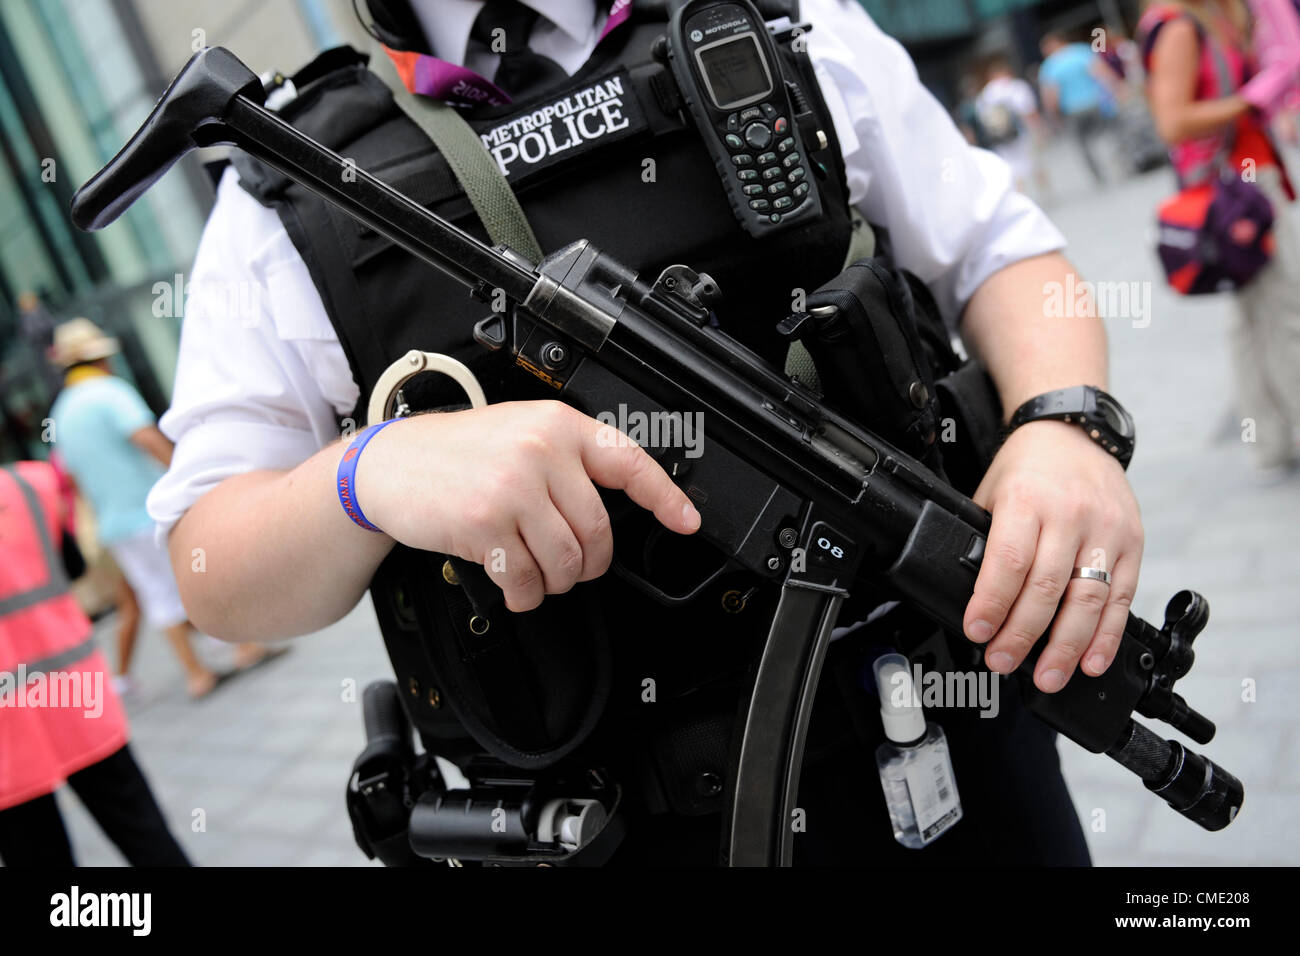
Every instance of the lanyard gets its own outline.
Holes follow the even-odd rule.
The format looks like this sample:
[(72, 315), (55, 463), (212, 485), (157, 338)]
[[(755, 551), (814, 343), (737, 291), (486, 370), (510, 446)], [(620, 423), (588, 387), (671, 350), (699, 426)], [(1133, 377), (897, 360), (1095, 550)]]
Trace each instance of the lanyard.
[[(513, 102), (509, 95), (477, 72), (430, 55), (407, 51), (394, 50), (384, 45), (385, 51), (393, 62), (403, 83), (410, 92), (447, 102), (481, 106), (500, 106)], [(614, 0), (596, 46), (616, 29), (631, 18), (632, 0)]]

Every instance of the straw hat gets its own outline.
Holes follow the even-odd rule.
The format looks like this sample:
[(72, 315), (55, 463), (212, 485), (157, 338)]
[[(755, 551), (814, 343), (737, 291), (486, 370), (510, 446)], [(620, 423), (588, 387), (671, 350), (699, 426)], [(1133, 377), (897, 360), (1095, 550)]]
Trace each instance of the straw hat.
[(119, 351), (118, 339), (108, 336), (87, 318), (75, 318), (57, 326), (54, 331), (53, 344), (49, 350), (50, 361), (64, 368), (83, 362), (92, 362), (109, 357)]

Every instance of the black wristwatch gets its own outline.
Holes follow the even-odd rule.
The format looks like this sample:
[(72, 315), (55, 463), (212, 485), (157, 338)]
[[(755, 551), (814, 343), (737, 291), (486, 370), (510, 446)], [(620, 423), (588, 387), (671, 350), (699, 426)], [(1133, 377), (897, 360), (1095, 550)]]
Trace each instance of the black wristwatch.
[(1046, 393), (1029, 400), (1019, 407), (1010, 419), (1007, 433), (1028, 422), (1042, 420), (1057, 420), (1078, 425), (1098, 444), (1119, 460), (1126, 470), (1133, 455), (1135, 440), (1135, 426), (1132, 418), (1119, 402), (1102, 390), (1093, 386), (1082, 385)]

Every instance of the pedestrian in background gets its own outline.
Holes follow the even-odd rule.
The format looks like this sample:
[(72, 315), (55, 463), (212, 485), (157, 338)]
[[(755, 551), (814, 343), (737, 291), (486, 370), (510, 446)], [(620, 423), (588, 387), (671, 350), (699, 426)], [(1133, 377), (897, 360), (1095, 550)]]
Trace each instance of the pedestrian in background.
[(1026, 81), (1016, 76), (1006, 55), (997, 55), (990, 60), (986, 69), (985, 82), (976, 100), (976, 112), (980, 122), (990, 137), (989, 147), (1005, 160), (1012, 169), (1017, 188), (1023, 192), (1031, 181), (1037, 182), (1041, 192), (1044, 185), (1037, 175), (1037, 145), (1041, 135), (1041, 123), (1037, 99), (1033, 89)]
[(1044, 59), (1039, 69), (1039, 86), (1045, 111), (1052, 120), (1061, 122), (1077, 143), (1081, 154), (1096, 184), (1103, 185), (1106, 180), (1096, 146), (1108, 123), (1102, 109), (1106, 94), (1099, 72), (1110, 69), (1095, 55), (1087, 44), (1068, 41), (1062, 33), (1054, 31), (1046, 34), (1039, 45)]
[(64, 530), (58, 475), (49, 463), (28, 461), (0, 469), (0, 860), (7, 866), (73, 866), (75, 861), (54, 793), (66, 781), (130, 863), (139, 866), (188, 865), (128, 747), (128, 727), (122, 707), (106, 678), (106, 665), (93, 637), (92, 625), (70, 592), (59, 544)]
[(1290, 477), (1297, 469), (1295, 430), (1300, 424), (1300, 227), (1293, 203), (1294, 195), (1280, 155), (1268, 136), (1265, 118), (1277, 110), (1294, 87), (1297, 64), (1278, 59), (1260, 69), (1252, 48), (1250, 14), (1241, 0), (1187, 0), (1181, 3), (1157, 2), (1146, 11), (1140, 24), (1152, 114), (1183, 187), (1225, 170), (1251, 170), (1257, 184), (1274, 209), (1274, 247), (1271, 261), (1236, 294), (1237, 314), (1231, 338), (1239, 415), (1254, 422), (1254, 451), (1261, 481), (1269, 482)]
[[(56, 327), (50, 358), (64, 370), (64, 385), (51, 410), (55, 447), (96, 515), (98, 539), (109, 549), (134, 593), (148, 624), (165, 632), (185, 672), (188, 692), (193, 699), (205, 696), (216, 686), (218, 676), (201, 662), (192, 645), (193, 634), (166, 553), (156, 541), (154, 523), (144, 507), (148, 493), (171, 460), (172, 444), (157, 428), (152, 412), (131, 385), (110, 373), (109, 358), (118, 352), (118, 343), (85, 318), (77, 318)], [(268, 650), (260, 644), (245, 644), (236, 649), (236, 668), (245, 669), (265, 659)], [(123, 661), (128, 664), (135, 633), (127, 632), (121, 645)]]
[[(1255, 21), (1253, 36), (1256, 54), (1263, 69), (1277, 62), (1283, 64), (1282, 69), (1294, 71), (1300, 51), (1300, 7), (1295, 0), (1248, 0), (1250, 9)], [(1281, 97), (1275, 107), (1266, 118), (1274, 132), (1290, 147), (1300, 146), (1300, 132), (1297, 128), (1297, 114), (1300, 110), (1300, 82), (1293, 80), (1287, 93)]]

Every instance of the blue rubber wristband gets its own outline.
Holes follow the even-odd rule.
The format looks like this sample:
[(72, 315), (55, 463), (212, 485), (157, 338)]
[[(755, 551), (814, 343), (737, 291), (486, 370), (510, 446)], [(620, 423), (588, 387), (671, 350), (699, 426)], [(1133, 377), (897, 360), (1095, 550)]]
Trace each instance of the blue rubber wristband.
[(393, 418), (368, 427), (357, 433), (343, 455), (338, 467), (336, 481), (337, 493), (345, 514), (355, 523), (368, 531), (377, 532), (382, 531), (366, 518), (357, 500), (355, 473), (361, 452), (372, 438), (383, 428), (401, 419)]

